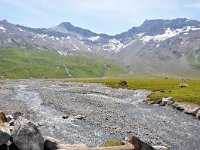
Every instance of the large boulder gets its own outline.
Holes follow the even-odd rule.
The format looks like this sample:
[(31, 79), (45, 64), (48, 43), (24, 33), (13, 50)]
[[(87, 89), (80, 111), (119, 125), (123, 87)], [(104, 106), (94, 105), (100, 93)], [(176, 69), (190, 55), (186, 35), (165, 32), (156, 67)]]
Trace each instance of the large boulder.
[(1, 110), (0, 113), (0, 146), (1, 146), (7, 143), (10, 139), (10, 126), (7, 122), (6, 124), (6, 119), (5, 115)]
[(14, 125), (13, 139), (12, 137), (12, 139), (14, 144), (21, 150), (43, 150), (44, 148), (44, 139), (41, 134), (39, 130), (37, 128), (35, 124), (28, 120), (22, 117), (19, 117), (16, 121)]
[(128, 141), (130, 143), (133, 145), (134, 145), (135, 149), (133, 150), (155, 150), (152, 146), (146, 143), (145, 143), (138, 138), (134, 136), (131, 136)]

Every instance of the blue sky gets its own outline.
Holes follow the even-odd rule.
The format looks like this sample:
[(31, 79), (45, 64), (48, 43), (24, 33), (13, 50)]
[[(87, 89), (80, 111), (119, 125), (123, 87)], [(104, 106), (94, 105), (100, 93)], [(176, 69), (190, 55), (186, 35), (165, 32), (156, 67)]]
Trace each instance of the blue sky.
[(0, 20), (6, 19), (10, 22), (27, 26), (34, 27), (51, 27), (57, 25), (61, 22), (71, 22), (73, 25), (92, 30), (92, 31), (101, 33), (114, 34), (120, 33), (129, 29), (135, 26), (139, 26), (146, 19), (163, 19), (182, 18), (186, 18), (200, 20), (200, 0), (0, 0)]

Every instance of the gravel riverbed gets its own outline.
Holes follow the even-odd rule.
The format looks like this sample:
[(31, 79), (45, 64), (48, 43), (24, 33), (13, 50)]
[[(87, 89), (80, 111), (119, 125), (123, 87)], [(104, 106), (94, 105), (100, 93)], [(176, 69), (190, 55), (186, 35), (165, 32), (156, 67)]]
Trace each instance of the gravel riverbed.
[[(162, 107), (144, 104), (144, 101), (150, 92), (145, 90), (137, 90), (115, 89), (98, 84), (72, 83), (64, 83), (60, 81), (34, 80), (27, 80), (9, 81), (2, 81), (0, 85), (0, 109), (9, 114), (19, 111), (27, 115), (27, 117), (41, 125), (40, 128), (44, 136), (45, 135), (52, 136), (68, 144), (83, 143), (92, 147), (101, 145), (106, 141), (110, 139), (124, 139), (131, 135), (135, 135), (144, 141), (152, 145), (165, 145), (175, 150), (199, 150), (200, 146), (200, 121), (179, 111), (175, 110), (170, 107)], [(78, 115), (82, 115), (83, 119), (81, 120), (74, 118)], [(67, 116), (67, 119), (63, 119), (62, 116)]]

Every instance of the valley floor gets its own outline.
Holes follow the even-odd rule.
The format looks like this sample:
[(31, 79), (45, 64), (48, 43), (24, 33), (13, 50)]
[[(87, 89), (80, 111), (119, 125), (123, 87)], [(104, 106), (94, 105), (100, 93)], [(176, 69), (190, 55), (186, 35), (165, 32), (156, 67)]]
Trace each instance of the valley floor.
[[(40, 124), (40, 129), (44, 135), (52, 136), (71, 144), (79, 143), (83, 143), (93, 147), (102, 145), (106, 141), (110, 139), (120, 139), (122, 140), (133, 134), (137, 136), (142, 140), (152, 145), (165, 145), (169, 147), (173, 150), (186, 150), (190, 149), (194, 150), (198, 150), (200, 146), (200, 121), (191, 116), (185, 114), (169, 107), (162, 107), (144, 104), (143, 102), (151, 92), (146, 90), (138, 90), (116, 89), (93, 83), (77, 83), (56, 81), (38, 80), (20, 80), (16, 81), (12, 80), (0, 81), (0, 109), (4, 111), (7, 114), (11, 114), (17, 112), (22, 112), (27, 115), (28, 118)], [(77, 115), (81, 116), (81, 119), (77, 119)], [(67, 119), (63, 119), (64, 115)]]

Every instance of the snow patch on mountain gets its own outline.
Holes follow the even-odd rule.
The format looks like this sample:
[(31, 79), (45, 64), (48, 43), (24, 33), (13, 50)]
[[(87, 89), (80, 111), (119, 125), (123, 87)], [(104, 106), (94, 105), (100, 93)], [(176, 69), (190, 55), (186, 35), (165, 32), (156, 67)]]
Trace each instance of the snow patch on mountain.
[(138, 37), (140, 37), (144, 35), (144, 33), (141, 33), (137, 34)]
[(73, 46), (76, 48), (73, 50), (80, 50), (80, 48), (76, 45), (73, 43)]
[(63, 51), (59, 51), (57, 52), (61, 55), (66, 56), (69, 54), (67, 52)]
[(6, 28), (5, 28), (2, 26), (0, 26), (0, 30), (3, 30), (1, 31), (6, 32)]
[[(131, 41), (127, 44), (122, 46), (124, 48), (125, 48), (134, 43), (136, 40), (135, 39)], [(142, 36), (142, 35), (141, 34), (141, 36)]]
[(94, 42), (98, 40), (99, 40), (100, 37), (98, 36), (94, 36), (96, 37), (91, 37), (87, 39)]
[(22, 32), (25, 31), (20, 28), (17, 29)]
[(56, 37), (53, 36), (49, 37), (50, 39), (55, 40), (55, 38)]
[(38, 37), (43, 38), (48, 37), (48, 35), (46, 34), (37, 34)]
[(120, 51), (121, 49), (122, 47), (123, 49), (124, 44), (123, 46), (123, 42), (122, 44), (119, 40), (114, 39), (110, 39), (107, 44), (103, 45), (103, 49), (106, 51), (108, 51), (112, 53), (116, 53)]
[(157, 43), (156, 48), (160, 47), (160, 44), (158, 44)]
[(188, 26), (180, 29), (172, 30), (169, 28), (167, 28), (163, 34), (159, 34), (154, 36), (150, 36), (146, 35), (148, 36), (144, 36), (140, 39), (144, 42), (142, 43), (146, 43), (152, 40), (155, 42), (159, 42), (164, 41), (168, 39), (176, 36), (181, 33), (185, 33), (183, 34), (190, 32), (188, 31), (193, 31), (200, 30), (200, 28), (197, 28), (192, 26)]

